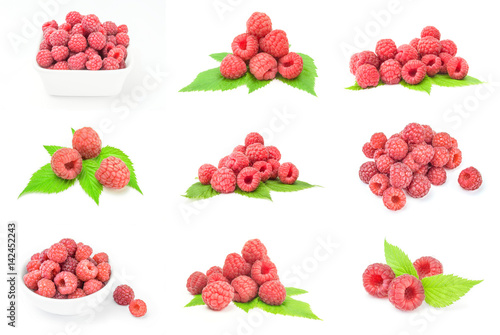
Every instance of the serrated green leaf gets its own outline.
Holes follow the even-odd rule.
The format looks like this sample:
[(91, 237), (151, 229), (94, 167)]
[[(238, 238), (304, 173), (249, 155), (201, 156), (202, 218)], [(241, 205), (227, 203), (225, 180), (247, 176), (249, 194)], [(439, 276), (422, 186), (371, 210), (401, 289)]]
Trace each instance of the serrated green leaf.
[(399, 81), (402, 86), (412, 90), (418, 91), (425, 92), (430, 95), (430, 94), (432, 87), (432, 81), (427, 75), (422, 82), (416, 85), (412, 85), (407, 83), (403, 80)]
[(64, 148), (60, 146), (48, 145), (44, 145), (44, 147), (51, 156), (58, 150)]
[(405, 274), (409, 274), (414, 276), (418, 278), (417, 272), (408, 256), (399, 248), (389, 243), (385, 239), (384, 246), (386, 262), (393, 270), (396, 276), (396, 277)]
[(308, 293), (307, 291), (300, 289), (291, 287), (287, 287), (286, 290), (287, 296), (295, 296), (304, 294)]
[(200, 73), (195, 79), (192, 83), (180, 90), (180, 92), (205, 91), (224, 91), (231, 90), (237, 88), (246, 84), (249, 75), (248, 71), (243, 77), (236, 79), (228, 79), (223, 77), (220, 72), (218, 67)]
[(259, 186), (255, 191), (251, 192), (245, 192), (238, 188), (236, 188), (235, 193), (251, 198), (262, 199), (264, 199), (272, 201), (270, 190), (265, 184), (261, 182)]
[(219, 195), (219, 193), (214, 190), (211, 186), (212, 185), (205, 185), (198, 182), (192, 185), (192, 186), (188, 188), (184, 197), (197, 200), (206, 199)]
[(482, 84), (483, 82), (477, 79), (470, 76), (466, 76), (464, 79), (460, 80), (453, 79), (446, 74), (439, 74), (431, 78), (433, 84), (444, 87), (462, 87), (466, 86)]
[(317, 185), (312, 185), (308, 183), (301, 181), (297, 180), (295, 183), (290, 185), (281, 183), (279, 180), (268, 180), (265, 184), (271, 191), (280, 192), (293, 192), (307, 189), (315, 187), (317, 187)]
[(210, 55), (210, 57), (219, 62), (223, 62), (221, 61), (230, 53), (226, 52), (222, 52), (220, 53), (215, 53)]
[(183, 307), (189, 307), (205, 305), (205, 303), (203, 302), (201, 294), (197, 295), (195, 295), (191, 301)]
[(98, 206), (99, 204), (99, 198), (103, 190), (103, 186), (95, 177), (95, 173), (99, 167), (99, 163), (93, 159), (83, 160), (82, 165), (82, 170), (78, 178), (80, 185), (87, 195), (88, 195), (95, 201)]
[(306, 54), (298, 53), (302, 57), (303, 61), (303, 69), (300, 75), (296, 78), (291, 80), (278, 76), (276, 78), (286, 84), (293, 87), (307, 92), (317, 97), (315, 90), (315, 81), (317, 76), (317, 68), (312, 58)]
[(246, 86), (247, 86), (249, 90), (249, 94), (257, 90), (266, 86), (271, 83), (272, 80), (257, 80), (254, 75), (249, 74), (246, 82)]
[(102, 148), (100, 155), (96, 159), (99, 166), (103, 160), (107, 158), (112, 156), (121, 159), (127, 166), (130, 172), (130, 180), (127, 186), (128, 186), (136, 190), (140, 193), (143, 194), (138, 184), (137, 179), (133, 165), (132, 161), (130, 159), (124, 152), (119, 149), (109, 146), (105, 146), (107, 147)]
[(71, 180), (67, 180), (57, 177), (52, 170), (50, 162), (44, 166), (34, 173), (30, 179), (29, 183), (19, 196), (20, 197), (28, 193), (44, 193), (49, 194), (58, 193), (66, 190), (70, 187), (74, 185), (75, 179)]
[(306, 318), (316, 320), (322, 320), (313, 313), (309, 304), (302, 301), (296, 300), (288, 296), (287, 296), (285, 300), (282, 305), (276, 306), (267, 305), (258, 298), (257, 298), (246, 304), (235, 303), (236, 306), (242, 309), (247, 312), (253, 308), (258, 308), (266, 312), (271, 313), (276, 315), (280, 315), (298, 317)]
[(459, 300), (463, 296), (474, 286), (482, 282), (482, 280), (469, 280), (453, 275), (439, 275), (428, 277), (422, 279), (422, 283), (425, 291), (425, 301), (430, 305), (434, 307), (440, 308), (448, 306)]

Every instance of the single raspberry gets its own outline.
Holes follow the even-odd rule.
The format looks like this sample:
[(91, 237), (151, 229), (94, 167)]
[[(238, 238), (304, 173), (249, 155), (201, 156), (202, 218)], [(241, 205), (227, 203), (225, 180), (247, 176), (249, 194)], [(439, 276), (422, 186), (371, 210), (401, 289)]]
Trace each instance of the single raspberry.
[(378, 57), (374, 52), (370, 51), (362, 51), (351, 56), (349, 67), (352, 74), (355, 75), (357, 70), (359, 66), (366, 64), (369, 64), (374, 66), (378, 69), (380, 65), (380, 61)]
[(223, 272), (222, 268), (218, 266), (214, 266), (212, 267), (206, 272), (206, 276), (208, 277), (213, 274), (218, 273), (222, 274)]
[(385, 264), (377, 263), (368, 266), (364, 272), (362, 277), (363, 279), (363, 285), (366, 291), (372, 296), (380, 298), (384, 298), (388, 296), (388, 290), (391, 283), (395, 277), (394, 272), (391, 267)]
[(407, 187), (407, 191), (410, 196), (414, 198), (421, 198), (425, 196), (429, 193), (431, 186), (431, 184), (429, 180), (425, 175), (419, 174), (414, 174), (413, 179), (409, 186)]
[(214, 172), (210, 183), (212, 187), (216, 192), (223, 193), (231, 193), (235, 191), (236, 185), (236, 176), (232, 170), (226, 167), (223, 167)]
[(246, 146), (242, 145), (240, 145), (236, 146), (233, 150), (233, 152), (240, 152), (244, 154), (245, 154), (246, 150)]
[(230, 155), (223, 159), (223, 164), (218, 168), (225, 167), (229, 168), (236, 174), (234, 175), (238, 175), (240, 171), (244, 168), (248, 167), (250, 165), (250, 161), (246, 155), (239, 152), (234, 152), (230, 154)]
[[(363, 183), (368, 184), (370, 180), (375, 174), (379, 173), (376, 162), (368, 161), (370, 162), (366, 162), (361, 165), (359, 171), (359, 175), (360, 179)], [(388, 174), (388, 169), (387, 172)]]
[(450, 149), (454, 148), (458, 148), (458, 142), (455, 138), (451, 137), (451, 147)]
[(448, 61), (454, 57), (447, 53), (441, 52), (439, 55), (439, 57), (441, 61), (441, 67), (439, 71), (440, 74), (448, 74), (447, 65)]
[(41, 261), (38, 259), (36, 260), (30, 260), (27, 265), (26, 268), (27, 272), (31, 272), (37, 270), (39, 270), (41, 265)]
[(237, 277), (241, 275), (249, 275), (251, 270), (251, 265), (245, 261), (245, 259), (240, 255), (236, 253), (230, 253), (226, 258), (223, 268), (223, 275), (230, 281)]
[(289, 79), (294, 79), (300, 75), (303, 69), (303, 61), (302, 57), (298, 54), (293, 52), (291, 52), (286, 55), (280, 58), (278, 62), (278, 71), (284, 78)]
[(367, 64), (359, 66), (357, 70), (355, 75), (357, 84), (362, 88), (365, 89), (368, 87), (374, 87), (378, 85), (380, 77), (378, 70), (373, 65)]
[(66, 260), (68, 256), (68, 252), (64, 244), (60, 243), (57, 243), (52, 245), (49, 249), (47, 253), (48, 258), (53, 261), (57, 263), (62, 263)]
[(271, 180), (276, 180), (278, 177), (280, 165), (279, 161), (278, 161), (274, 159), (268, 159), (267, 163), (271, 164), (272, 168), (272, 170), (271, 174), (269, 178)]
[(129, 310), (132, 315), (136, 317), (140, 317), (144, 316), (147, 312), (147, 308), (146, 304), (143, 300), (137, 299), (132, 301), (131, 301), (129, 305)]
[[(110, 42), (114, 45), (118, 47), (117, 44), (116, 37), (113, 35), (107, 35), (106, 38), (107, 43)], [(126, 49), (127, 48), (122, 45), (119, 46), (126, 50)]]
[(84, 30), (88, 33), (90, 33), (98, 31), (100, 26), (100, 22), (97, 16), (93, 14), (89, 14), (82, 17), (81, 23)]
[(254, 163), (252, 167), (257, 170), (260, 174), (260, 179), (262, 182), (266, 182), (270, 177), (272, 172), (273, 172), (273, 168), (271, 164), (267, 162), (263, 161), (258, 161)]
[(397, 52), (395, 56), (395, 60), (399, 62), (402, 66), (406, 64), (408, 61), (413, 60), (418, 60), (419, 58), (418, 52), (414, 46), (406, 44), (402, 44), (404, 45), (399, 46), (397, 50)]
[(107, 22), (102, 23), (103, 28), (106, 30), (107, 35), (115, 35), (118, 33), (118, 29), (117, 25), (113, 22), (109, 21), (105, 21)]
[(102, 143), (100, 137), (96, 131), (89, 127), (85, 127), (75, 131), (73, 136), (72, 143), (73, 148), (79, 152), (83, 159), (90, 159), (99, 156), (101, 149)]
[(82, 52), (81, 52), (69, 57), (68, 60), (68, 66), (70, 70), (84, 70), (85, 68), (86, 63), (88, 59), (87, 55)]
[(440, 261), (432, 257), (428, 256), (424, 256), (416, 260), (413, 264), (418, 274), (420, 280), (426, 277), (434, 276), (436, 275), (443, 274), (443, 267)]
[(238, 56), (232, 54), (228, 54), (222, 61), (220, 67), (220, 72), (222, 76), (228, 79), (237, 79), (243, 76), (247, 71), (247, 67), (243, 59)]
[(437, 56), (433, 54), (430, 54), (423, 56), (421, 60), (426, 66), (426, 72), (428, 76), (432, 77), (436, 75), (440, 71), (442, 64), (442, 63), (441, 59)]
[(47, 50), (51, 51), (52, 47), (48, 41), (49, 40), (44, 39), (44, 41), (43, 39), (39, 46), (39, 50)]
[(385, 146), (385, 150), (388, 156), (393, 159), (397, 161), (399, 161), (405, 158), (408, 152), (408, 145), (403, 139), (399, 138), (392, 138), (387, 141)]
[(70, 272), (74, 274), (76, 274), (76, 268), (79, 262), (74, 258), (70, 256), (69, 255), (65, 262), (64, 262), (60, 264), (61, 268), (61, 271), (66, 272)]
[(431, 163), (432, 166), (437, 167), (443, 167), (448, 163), (449, 159), (450, 158), (448, 149), (447, 149), (443, 147), (434, 147), (434, 156), (430, 163)]
[(280, 165), (278, 172), (278, 176), (280, 181), (284, 184), (294, 184), (298, 178), (299, 174), (299, 170), (297, 168), (294, 164), (287, 162), (289, 163), (284, 163)]
[(407, 83), (413, 85), (418, 84), (423, 81), (426, 75), (426, 68), (425, 64), (418, 60), (411, 60), (406, 63), (403, 67), (401, 72), (403, 80)]
[(278, 280), (272, 280), (266, 282), (261, 286), (260, 286), (258, 294), (260, 298), (265, 304), (272, 305), (282, 305), (286, 298), (286, 290), (282, 283)]
[(117, 45), (122, 45), (126, 47), (130, 46), (129, 45), (130, 40), (129, 36), (126, 33), (120, 32), (116, 34), (116, 39)]
[(126, 285), (121, 285), (115, 288), (113, 295), (113, 298), (116, 303), (123, 306), (125, 305), (129, 305), (131, 301), (135, 298), (135, 295), (133, 290), (130, 286)]
[(366, 157), (371, 159), (374, 158), (374, 154), (377, 149), (373, 148), (370, 142), (368, 142), (363, 145), (362, 151), (365, 156)]
[(245, 147), (247, 147), (253, 144), (258, 143), (264, 145), (264, 138), (259, 133), (255, 132), (252, 132), (248, 134), (245, 139)]
[(206, 285), (208, 280), (206, 275), (203, 273), (198, 271), (191, 274), (188, 279), (186, 285), (188, 292), (192, 294), (192, 295), (196, 295), (201, 294)]
[(86, 295), (82, 288), (77, 288), (74, 293), (68, 295), (67, 298), (68, 299), (73, 299), (85, 297)]
[(408, 166), (413, 173), (420, 169), (421, 165), (421, 164), (416, 163), (414, 160), (413, 154), (408, 154), (402, 161), (402, 163)]
[(95, 55), (99, 56), (99, 52), (94, 49), (90, 47), (88, 47), (85, 51), (84, 53), (90, 58), (90, 57)]
[(415, 38), (411, 40), (409, 44), (411, 46), (416, 50), (417, 50), (418, 58), (416, 59), (420, 59), (420, 54), (418, 54), (418, 44), (420, 40), (420, 38)]
[(447, 175), (445, 169), (441, 167), (431, 167), (428, 171), (426, 175), (432, 185), (439, 186), (445, 183), (447, 178)]
[(49, 27), (44, 30), (43, 31), (43, 39), (47, 40), (52, 47), (52, 45), (50, 43), (50, 35), (56, 31), (57, 31), (57, 28)]
[(274, 79), (278, 70), (278, 65), (276, 59), (268, 53), (260, 52), (251, 59), (249, 64), (250, 72), (254, 75), (257, 80), (270, 80)]
[(449, 40), (442, 40), (441, 43), (442, 49), (441, 47), (441, 52), (444, 53), (450, 54), (453, 58), (457, 53), (457, 47), (455, 43), (453, 41)]
[(207, 284), (208, 284), (219, 281), (223, 281), (229, 283), (229, 280), (225, 277), (224, 277), (222, 273), (213, 273), (209, 276), (207, 276)]
[(38, 260), (42, 261), (42, 254), (40, 253), (36, 253), (32, 255), (30, 259), (31, 260)]
[(109, 257), (106, 253), (102, 252), (101, 252), (99, 253), (98, 253), (93, 256), (93, 260), (98, 264), (105, 262), (108, 263), (109, 261)]
[(427, 173), (431, 167), (429, 164), (424, 164), (426, 165), (423, 165), (414, 173), (418, 174), (422, 174), (427, 176)]
[(55, 285), (53, 281), (45, 278), (42, 278), (37, 284), (38, 288), (36, 291), (36, 293), (42, 296), (49, 298), (53, 298), (56, 294), (56, 290)]
[(48, 249), (46, 249), (42, 251), (40, 259), (42, 263), (47, 260), (48, 260), (48, 256), (47, 255)]
[(115, 58), (118, 62), (122, 62), (124, 59), (125, 54), (122, 48), (120, 48), (116, 47), (108, 51), (107, 56), (107, 57), (111, 58)]
[(279, 149), (274, 146), (268, 146), (266, 147), (269, 153), (269, 159), (273, 159), (277, 161), (279, 161), (281, 158), (281, 154), (279, 150)]
[(246, 23), (247, 33), (254, 35), (258, 39), (263, 38), (272, 31), (272, 23), (270, 17), (264, 13), (256, 12), (250, 16)]
[(261, 52), (267, 53), (276, 58), (281, 58), (289, 53), (289, 42), (285, 31), (281, 30), (273, 30), (264, 37), (259, 40), (259, 44)]
[(434, 131), (432, 129), (429, 125), (422, 125), (422, 126), (424, 129), (424, 140), (427, 144), (431, 144), (434, 135)]
[(399, 83), (401, 79), (401, 66), (399, 62), (393, 59), (389, 59), (381, 64), (380, 69), (380, 78), (383, 83), (390, 85), (394, 85)]
[(85, 64), (85, 65), (88, 71), (89, 70), (96, 71), (101, 69), (103, 63), (101, 57), (98, 55), (93, 55), (88, 57), (88, 61)]
[(421, 38), (419, 42), (417, 47), (418, 51), (422, 57), (428, 54), (432, 54), (437, 55), (441, 52), (441, 45), (438, 39), (435, 38), (431, 36), (428, 36)]
[(59, 29), (52, 33), (49, 38), (49, 41), (52, 46), (66, 46), (68, 43), (70, 37), (68, 32), (65, 30)]
[(87, 40), (82, 34), (76, 33), (71, 36), (69, 40), (68, 45), (69, 50), (76, 53), (83, 52), (86, 50), (87, 46)]
[(462, 154), (460, 149), (456, 148), (451, 148), (449, 151), (449, 160), (447, 163), (444, 167), (449, 169), (453, 169), (457, 167), (461, 164), (462, 160)]
[(384, 148), (387, 141), (387, 138), (385, 134), (381, 132), (371, 135), (370, 142), (369, 142), (371, 147), (375, 149), (380, 149)]
[(475, 190), (479, 188), (481, 186), (482, 182), (482, 177), (480, 173), (477, 169), (473, 167), (470, 167), (463, 170), (462, 170), (459, 176), (458, 181), (461, 187), (466, 190)]
[(88, 260), (84, 260), (80, 261), (76, 268), (76, 274), (78, 278), (84, 282), (88, 281), (88, 280), (96, 278), (97, 274), (98, 274), (98, 270), (96, 266)]
[(253, 35), (246, 33), (239, 35), (235, 37), (231, 45), (232, 49), (234, 55), (239, 57), (245, 61), (249, 60), (259, 52), (259, 43), (258, 38)]
[(199, 168), (198, 172), (198, 176), (200, 183), (206, 185), (210, 184), (213, 174), (217, 171), (216, 167), (210, 164), (204, 164)]
[(38, 288), (38, 282), (42, 279), (42, 275), (40, 270), (35, 270), (30, 272), (29, 272), (23, 276), (23, 280), (26, 286), (27, 287), (31, 290), (37, 290)]
[(248, 145), (246, 151), (246, 155), (249, 159), (250, 165), (253, 165), (255, 162), (260, 161), (267, 161), (269, 158), (269, 153), (267, 149), (263, 144), (259, 143), (253, 143), (255, 144)]
[(120, 67), (120, 63), (115, 58), (107, 57), (103, 59), (102, 68), (102, 69), (107, 70), (118, 70)]
[(384, 62), (389, 59), (394, 59), (394, 58), (397, 53), (397, 47), (393, 40), (391, 39), (383, 39), (378, 41), (376, 45), (375, 52), (379, 58), (381, 62)]
[(258, 285), (262, 285), (266, 282), (274, 280), (279, 280), (278, 272), (275, 264), (268, 259), (264, 259), (262, 260), (258, 260), (253, 263), (251, 270), (251, 277)]
[(56, 292), (56, 293), (53, 298), (56, 299), (67, 299), (67, 295), (62, 294), (57, 291)]
[(252, 167), (247, 167), (242, 169), (240, 173), (238, 174), (237, 179), (237, 184), (240, 189), (245, 192), (252, 192), (256, 190), (260, 184), (261, 178), (261, 173), (256, 168)]
[(267, 256), (267, 250), (263, 243), (258, 239), (254, 239), (247, 241), (244, 246), (241, 253), (243, 258), (244, 258), (247, 263), (252, 264), (259, 260), (264, 260)]
[(96, 179), (104, 186), (110, 188), (117, 189), (121, 189), (128, 185), (130, 178), (130, 171), (126, 164), (120, 159), (112, 156), (107, 158), (102, 161), (99, 168), (95, 174)]
[(384, 192), (390, 185), (390, 181), (388, 176), (384, 174), (381, 174), (377, 173), (370, 179), (369, 183), (369, 187), (373, 194), (374, 194), (378, 196), (382, 196)]
[(393, 187), (390, 187), (384, 191), (383, 196), (383, 202), (384, 204), (388, 209), (393, 211), (397, 211), (401, 209), (405, 206), (406, 202), (406, 197), (405, 193), (401, 189)]
[[(72, 28), (70, 32), (70, 39), (71, 41), (71, 36), (76, 35), (74, 34), (79, 34), (83, 36), (87, 35), (86, 34), (81, 24), (82, 23), (76, 23)], [(85, 41), (86, 43), (86, 40)]]
[(465, 78), (467, 76), (469, 68), (468, 63), (463, 58), (459, 57), (452, 57), (447, 63), (447, 71), (450, 77), (454, 79), (460, 80)]
[(58, 62), (63, 61), (67, 59), (69, 55), (69, 49), (65, 46), (56, 46), (52, 48), (51, 52), (52, 58), (53, 56), (54, 61)]
[(385, 150), (383, 149), (378, 149), (374, 151), (373, 155), (373, 159), (377, 159), (384, 154), (385, 154)]
[(409, 123), (404, 129), (402, 133), (402, 137), (408, 144), (412, 143), (414, 144), (418, 143), (422, 143), (424, 140), (424, 129), (420, 124), (416, 123)]
[(452, 142), (451, 137), (448, 133), (444, 132), (440, 132), (435, 134), (432, 140), (432, 146), (435, 147), (443, 147), (449, 150), (452, 146)]
[(84, 283), (83, 290), (86, 295), (90, 295), (100, 290), (104, 287), (104, 285), (101, 281), (94, 279), (90, 279)]
[(44, 68), (48, 68), (49, 67), (53, 64), (54, 60), (53, 58), (50, 50), (41, 50), (37, 53), (36, 60), (38, 64), (38, 65)]
[(64, 23), (62, 23), (59, 27), (60, 30), (64, 30), (64, 31), (68, 32), (68, 40), (69, 38), (69, 32), (71, 31), (72, 27), (72, 25), (66, 22)]
[(107, 42), (106, 45), (100, 52), (102, 58), (106, 58), (109, 51), (115, 48), (116, 46), (115, 44), (111, 42)]
[(96, 31), (91, 33), (90, 34), (87, 39), (88, 43), (90, 47), (96, 50), (101, 50), (105, 47), (107, 42), (106, 40), (106, 36), (100, 32)]
[(62, 271), (56, 275), (54, 279), (54, 283), (57, 289), (60, 294), (67, 295), (73, 293), (77, 288), (77, 278), (74, 274), (70, 272)]
[(390, 183), (392, 187), (399, 188), (405, 188), (409, 186), (413, 178), (413, 173), (409, 167), (402, 163), (394, 163), (390, 168)]
[(421, 32), (421, 38), (423, 38), (429, 36), (430, 36), (440, 41), (441, 35), (438, 29), (432, 26), (425, 26)]
[(419, 307), (423, 302), (425, 298), (425, 295), (423, 286), (419, 279), (411, 275), (403, 274), (392, 281), (389, 287), (388, 296), (391, 303), (398, 309), (404, 311), (410, 311), (415, 309)]
[(221, 281), (217, 281), (209, 284), (203, 289), (202, 294), (202, 298), (205, 304), (212, 310), (219, 311), (227, 307), (234, 297), (234, 289), (229, 283)]
[(258, 294), (259, 287), (257, 283), (251, 278), (247, 276), (239, 276), (230, 283), (234, 290), (234, 296), (233, 300), (236, 302), (246, 303), (256, 298)]
[(78, 23), (81, 23), (82, 19), (83, 16), (78, 12), (76, 11), (72, 11), (68, 13), (65, 18), (66, 22), (72, 25), (72, 26)]
[(123, 24), (121, 26), (120, 24), (117, 28), (117, 33), (128, 33), (128, 29), (127, 25)]
[(80, 261), (88, 259), (91, 255), (93, 253), (93, 249), (89, 246), (83, 244), (78, 242), (77, 247), (75, 254), (75, 259), (80, 262)]
[(106, 282), (110, 279), (111, 273), (111, 268), (110, 264), (106, 262), (102, 262), (97, 265), (98, 273), (96, 277), (97, 280), (104, 283), (105, 282)]
[(56, 151), (53, 155), (51, 161), (51, 167), (54, 173), (59, 177), (63, 179), (70, 180), (75, 179), (80, 173), (82, 169), (82, 159), (80, 155), (76, 150), (68, 148), (63, 148)]

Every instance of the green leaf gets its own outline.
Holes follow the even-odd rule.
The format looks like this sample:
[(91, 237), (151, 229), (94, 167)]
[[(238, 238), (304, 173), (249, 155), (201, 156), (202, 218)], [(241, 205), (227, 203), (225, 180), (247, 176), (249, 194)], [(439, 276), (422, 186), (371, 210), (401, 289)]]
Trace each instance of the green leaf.
[(268, 180), (265, 184), (270, 190), (278, 192), (293, 192), (303, 190), (314, 187), (317, 187), (317, 185), (312, 185), (308, 183), (297, 180), (295, 183), (290, 185), (281, 183), (279, 180)]
[(261, 182), (259, 186), (255, 191), (251, 192), (245, 192), (238, 188), (236, 188), (235, 193), (251, 198), (262, 199), (266, 199), (272, 201), (270, 190), (265, 184)]
[(95, 173), (99, 167), (99, 163), (93, 159), (88, 160), (83, 160), (82, 165), (82, 170), (78, 178), (80, 185), (85, 192), (95, 201), (98, 206), (99, 204), (99, 198), (103, 190), (103, 186), (95, 177)]
[[(357, 82), (355, 82), (354, 85), (350, 86), (351, 87), (347, 87), (344, 89), (356, 91), (362, 90), (366, 90), (359, 86)], [(379, 81), (378, 85), (373, 87), (368, 87), (365, 89), (370, 89), (386, 85), (381, 81)]]
[(430, 95), (431, 90), (433, 81), (427, 76), (426, 76), (422, 82), (416, 85), (412, 85), (407, 83), (403, 80), (399, 81), (402, 86), (412, 90), (424, 92), (428, 93)]
[(302, 57), (303, 61), (303, 69), (300, 75), (296, 78), (291, 80), (284, 78), (281, 76), (277, 76), (277, 79), (288, 85), (305, 91), (317, 97), (315, 90), (315, 80), (317, 76), (317, 68), (315, 64), (313, 59), (309, 56), (301, 53), (297, 53)]
[(257, 80), (254, 75), (249, 74), (247, 80), (246, 85), (248, 88), (249, 89), (249, 93), (251, 93), (270, 84), (272, 80)]
[(71, 180), (67, 180), (57, 177), (52, 170), (50, 162), (44, 166), (34, 173), (25, 189), (24, 189), (19, 196), (20, 197), (28, 193), (45, 193), (47, 194), (58, 193), (66, 190), (70, 187), (74, 185), (75, 179)]
[(304, 294), (308, 293), (307, 291), (300, 289), (291, 287), (287, 287), (286, 290), (287, 296), (295, 296)]
[(306, 318), (316, 320), (322, 320), (313, 313), (309, 304), (302, 301), (296, 300), (288, 296), (287, 296), (285, 300), (282, 305), (276, 306), (267, 305), (258, 298), (257, 298), (246, 304), (235, 303), (236, 306), (242, 309), (247, 312), (253, 308), (258, 308), (269, 313), (280, 315), (298, 317)]
[(130, 171), (130, 180), (127, 186), (133, 188), (139, 192), (139, 193), (143, 194), (138, 184), (137, 179), (133, 165), (132, 161), (130, 159), (124, 152), (119, 149), (109, 146), (105, 146), (107, 147), (102, 148), (100, 155), (96, 159), (99, 166), (103, 160), (107, 158), (112, 156), (121, 159), (127, 166)]
[(224, 52), (220, 53), (215, 53), (210, 55), (210, 57), (219, 62), (220, 62), (230, 53)]
[(197, 200), (202, 199), (207, 199), (220, 194), (214, 190), (209, 183), (209, 185), (200, 184), (202, 183), (198, 182), (192, 185), (192, 186), (188, 188), (184, 197)]
[(444, 87), (462, 87), (466, 86), (482, 84), (483, 82), (475, 78), (468, 76), (461, 80), (458, 80), (450, 78), (449, 75), (441, 74), (439, 74), (431, 78), (433, 84)]
[(434, 307), (440, 308), (448, 306), (459, 300), (463, 296), (474, 286), (482, 282), (482, 280), (472, 280), (464, 279), (454, 275), (440, 275), (428, 277), (422, 279), (422, 283), (425, 291), (425, 301), (430, 305)]
[(384, 244), (386, 263), (392, 268), (396, 276), (396, 277), (405, 274), (409, 274), (414, 276), (418, 278), (418, 274), (413, 265), (413, 264), (409, 258), (401, 249), (396, 246), (389, 244), (385, 239)]
[(45, 146), (44, 144), (44, 147), (51, 156), (58, 150), (63, 148), (64, 147), (51, 145)]
[(202, 299), (202, 295), (200, 293), (199, 295), (195, 295), (191, 301), (186, 305), (183, 307), (189, 307), (205, 305), (205, 304)]
[(75, 131), (72, 127), (71, 129), (73, 136), (75, 132)]
[(200, 73), (195, 79), (192, 83), (180, 90), (180, 92), (205, 91), (225, 91), (234, 89), (239, 87), (245, 85), (250, 74), (247, 72), (243, 77), (236, 79), (228, 79), (223, 77), (220, 72), (218, 67)]

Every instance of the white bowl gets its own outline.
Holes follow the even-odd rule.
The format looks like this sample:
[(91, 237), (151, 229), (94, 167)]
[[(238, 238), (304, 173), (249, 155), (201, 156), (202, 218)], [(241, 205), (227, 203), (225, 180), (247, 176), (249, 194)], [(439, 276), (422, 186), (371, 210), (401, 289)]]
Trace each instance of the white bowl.
[[(40, 295), (29, 289), (22, 280), (20, 287), (22, 291), (31, 301), (31, 303), (46, 312), (59, 315), (76, 315), (85, 314), (97, 309), (106, 299), (112, 290), (113, 274), (111, 273), (110, 279), (102, 289), (88, 296), (72, 299), (62, 299), (48, 298)], [(27, 272), (26, 267), (27, 263), (26, 263), (21, 277), (22, 279)]]

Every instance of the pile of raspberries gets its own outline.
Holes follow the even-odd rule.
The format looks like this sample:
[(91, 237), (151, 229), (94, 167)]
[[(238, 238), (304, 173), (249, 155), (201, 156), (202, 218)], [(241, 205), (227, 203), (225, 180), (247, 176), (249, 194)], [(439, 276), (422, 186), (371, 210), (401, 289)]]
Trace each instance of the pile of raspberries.
[(241, 255), (237, 253), (232, 253), (227, 256), (223, 268), (216, 266), (211, 267), (205, 274), (201, 272), (195, 272), (188, 278), (186, 286), (188, 291), (193, 295), (197, 295), (201, 294), (205, 304), (212, 310), (219, 311), (227, 307), (231, 301), (243, 303), (249, 302), (258, 297), (266, 304), (276, 306), (283, 304), (286, 297), (286, 289), (279, 280), (278, 272), (276, 266), (270, 259), (267, 254), (267, 249), (259, 239), (253, 239), (246, 242), (242, 250)]
[(426, 256), (418, 259), (413, 263), (419, 278), (408, 274), (404, 274), (397, 277), (391, 267), (385, 264), (377, 263), (371, 265), (363, 272), (363, 285), (366, 291), (371, 295), (378, 298), (384, 298), (388, 297), (390, 302), (398, 309), (404, 311), (412, 311), (419, 307), (425, 299), (425, 295), (424, 288), (421, 281), (423, 278), (443, 274), (443, 267), (440, 261), (430, 256)]
[[(360, 180), (368, 185), (373, 194), (383, 197), (383, 203), (389, 209), (395, 211), (402, 209), (406, 203), (406, 196), (404, 190), (413, 198), (421, 198), (427, 195), (432, 185), (438, 186), (444, 184), (447, 178), (446, 169), (455, 169), (462, 163), (462, 153), (458, 147), (457, 140), (445, 132), (436, 133), (430, 126), (416, 123), (410, 123), (399, 133), (394, 134), (388, 140), (384, 133), (374, 133), (369, 142), (365, 143), (362, 150), (366, 157), (375, 160), (366, 162), (360, 166), (359, 174)], [(476, 190), (482, 185), (482, 177), (479, 171), (473, 167), (465, 168), (460, 174), (458, 181), (461, 187), (466, 190)]]
[(271, 80), (275, 78), (277, 73), (287, 79), (294, 79), (301, 74), (303, 67), (303, 58), (298, 54), (293, 52), (289, 52), (289, 42), (285, 31), (277, 29), (273, 31), (271, 19), (264, 13), (256, 12), (251, 15), (246, 24), (247, 26), (247, 32), (235, 37), (231, 45), (233, 53), (226, 56), (221, 62), (220, 69), (222, 76), (228, 79), (237, 79), (243, 76), (247, 71), (247, 64), (248, 64), (250, 72), (258, 80)]
[(119, 305), (124, 306), (129, 306), (129, 310), (132, 315), (136, 317), (141, 317), (145, 315), (147, 311), (147, 306), (144, 301), (139, 299), (135, 299), (135, 294), (133, 290), (130, 286), (126, 285), (120, 285), (116, 287), (116, 288), (113, 294), (113, 298), (115, 302)]
[(93, 14), (83, 15), (73, 10), (66, 15), (66, 22), (59, 25), (53, 20), (42, 24), (43, 37), (36, 60), (40, 67), (49, 69), (60, 70), (114, 70), (126, 68), (127, 48), (129, 44), (128, 28), (125, 24), (117, 26), (114, 22), (108, 21), (101, 23), (98, 17)]
[(457, 52), (457, 45), (451, 40), (442, 40), (439, 30), (432, 26), (426, 26), (421, 33), (421, 38), (415, 38), (408, 44), (404, 44), (397, 47), (394, 41), (390, 39), (382, 39), (377, 42), (375, 52), (369, 51), (364, 51), (354, 54), (350, 60), (350, 72), (356, 77), (356, 81), (361, 88), (373, 87), (378, 85), (380, 81), (389, 85), (397, 84), (402, 80), (411, 85), (416, 85), (423, 81), (426, 75), (432, 77), (439, 73), (448, 74), (451, 78), (459, 80), (463, 79), (468, 75), (469, 66), (465, 59), (456, 56)]
[[(73, 137), (72, 144), (73, 148), (61, 148), (54, 153), (51, 160), (51, 167), (54, 173), (59, 177), (63, 179), (70, 180), (74, 179), (81, 173), (84, 160), (97, 158), (101, 152), (102, 143), (100, 138), (96, 131), (89, 127), (85, 127), (75, 131)], [(116, 189), (122, 189), (130, 182), (130, 172), (127, 166), (121, 159), (112, 156), (103, 160), (95, 174), (96, 179), (105, 187)]]
[(289, 162), (280, 164), (281, 154), (279, 150), (274, 146), (264, 146), (264, 138), (256, 132), (252, 132), (247, 135), (245, 139), (245, 145), (240, 145), (236, 146), (231, 154), (221, 159), (217, 168), (210, 164), (205, 164), (200, 167), (198, 171), (198, 176), (200, 183), (206, 185), (210, 184), (214, 190), (220, 193), (233, 193), (236, 189), (236, 184), (243, 192), (253, 192), (259, 187), (260, 183), (279, 178), (280, 182), (287, 184), (294, 184), (300, 174), (295, 165)]

